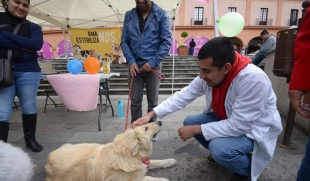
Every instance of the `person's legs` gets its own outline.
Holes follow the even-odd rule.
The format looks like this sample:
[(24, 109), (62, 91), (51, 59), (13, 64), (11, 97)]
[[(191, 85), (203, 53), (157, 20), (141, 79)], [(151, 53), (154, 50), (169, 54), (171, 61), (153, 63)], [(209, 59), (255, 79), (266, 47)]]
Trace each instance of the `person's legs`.
[(7, 142), (9, 130), (9, 125), (10, 117), (12, 112), (12, 108), (13, 102), (15, 95), (15, 84), (11, 86), (4, 88), (0, 88), (0, 140)]
[[(221, 138), (216, 138), (209, 141), (206, 140), (203, 135), (197, 135), (193, 137), (203, 146), (210, 151), (211, 156), (216, 162), (230, 170), (241, 175), (250, 176), (251, 170), (251, 153), (254, 147), (254, 141), (250, 139), (245, 136)], [(213, 122), (221, 120), (212, 112), (207, 114), (203, 113), (189, 116), (185, 119), (183, 124), (184, 126), (193, 125), (199, 125)]]
[(194, 48), (192, 47), (190, 47), (189, 50), (189, 55), (192, 56), (194, 52)]
[(9, 87), (4, 88), (0, 88), (0, 121), (7, 122), (9, 122), (12, 111), (13, 102), (15, 95), (15, 84)]
[(310, 139), (309, 137), (308, 142), (306, 148), (305, 156), (304, 157), (301, 164), (297, 174), (297, 181), (301, 181), (310, 180)]
[(254, 65), (258, 65), (264, 58), (265, 53), (258, 52), (256, 57), (252, 60), (252, 62)]
[[(143, 77), (145, 84), (146, 88), (146, 92), (148, 107), (148, 112), (152, 111), (154, 107), (156, 107), (158, 104), (158, 95), (160, 84), (160, 79), (155, 73), (151, 72), (143, 72)], [(161, 73), (161, 63), (159, 66), (154, 69), (160, 73)], [(157, 117), (155, 117), (150, 120), (150, 122), (152, 122), (157, 121)]]
[(252, 154), (249, 152), (252, 152), (254, 147), (254, 142), (253, 140), (248, 138), (244, 135), (236, 137), (230, 137), (218, 138), (212, 139), (209, 143), (209, 150), (212, 157), (217, 163), (221, 165), (235, 173), (246, 176), (250, 176), (251, 174), (251, 158)]
[[(217, 121), (221, 120), (212, 112), (208, 113), (203, 113), (199, 114), (191, 115), (186, 118), (183, 123), (184, 126), (195, 125), (199, 125), (208, 123)], [(207, 149), (208, 149), (209, 143), (210, 142), (206, 140), (202, 134), (198, 135), (195, 135), (194, 138), (203, 146)]]
[(22, 111), (22, 114), (25, 115), (36, 114), (37, 112), (36, 99), (39, 86), (41, 78), (41, 73), (39, 72), (16, 72), (14, 73), (16, 77), (15, 84), (18, 97), (20, 102), (20, 106)]
[[(132, 83), (130, 99), (131, 99), (131, 107), (130, 105), (131, 111), (131, 123), (132, 123), (142, 116), (142, 107), (143, 93), (144, 85), (143, 78), (140, 72), (134, 78)], [(128, 75), (128, 81), (130, 87), (131, 76), (130, 71)]]
[(15, 84), (18, 96), (20, 101), (20, 105), (22, 110), (22, 118), (24, 134), (24, 138), (26, 143), (27, 148), (31, 148), (33, 152), (39, 152), (43, 150), (43, 147), (36, 142), (35, 136), (37, 120), (37, 112), (36, 101), (37, 93), (40, 82), (41, 77), (41, 73), (39, 72), (16, 72), (14, 73), (16, 77)]

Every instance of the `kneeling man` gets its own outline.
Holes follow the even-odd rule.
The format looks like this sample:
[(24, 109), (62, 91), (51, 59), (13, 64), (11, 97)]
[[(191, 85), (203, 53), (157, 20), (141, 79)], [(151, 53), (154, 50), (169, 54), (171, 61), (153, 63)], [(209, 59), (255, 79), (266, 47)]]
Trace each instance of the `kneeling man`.
[(184, 121), (184, 126), (178, 130), (180, 138), (184, 141), (193, 137), (203, 146), (210, 151), (211, 156), (207, 160), (212, 162), (217, 163), (234, 172), (231, 180), (256, 180), (267, 165), (271, 162), (276, 145), (278, 135), (281, 133), (282, 129), (281, 119), (276, 106), (276, 96), (272, 88), (271, 82), (265, 73), (259, 68), (251, 63), (249, 58), (234, 51), (233, 45), (227, 38), (221, 37), (217, 37), (207, 42), (200, 50), (198, 54), (200, 73), (188, 86), (177, 92), (159, 105), (150, 112), (133, 122), (132, 127), (148, 123), (151, 118), (157, 116), (161, 118), (167, 115), (183, 108), (197, 98), (204, 95), (206, 96), (206, 107), (204, 113), (188, 116)]

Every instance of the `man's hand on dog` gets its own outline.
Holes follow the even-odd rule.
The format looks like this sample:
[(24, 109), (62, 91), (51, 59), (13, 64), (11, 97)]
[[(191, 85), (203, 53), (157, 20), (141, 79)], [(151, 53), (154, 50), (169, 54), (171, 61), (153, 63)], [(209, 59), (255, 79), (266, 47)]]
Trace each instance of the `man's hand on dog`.
[[(290, 90), (289, 93), (289, 95), (293, 109), (297, 111), (300, 115), (306, 118), (310, 118), (310, 92), (308, 91), (305, 92), (300, 90)], [(302, 101), (302, 96), (304, 96), (304, 98)]]
[(131, 128), (133, 129), (138, 126), (140, 126), (146, 124), (150, 121), (151, 118), (156, 116), (156, 113), (153, 111), (152, 111), (148, 113), (142, 117), (138, 119), (132, 123)]
[(146, 115), (142, 117), (133, 122), (131, 126), (132, 129), (137, 128), (135, 127), (140, 126), (148, 123), (151, 118), (152, 117), (150, 117)]
[(134, 63), (130, 65), (130, 70), (131, 76), (136, 76), (137, 73), (139, 73), (139, 69), (137, 64), (135, 63)]
[(149, 63), (145, 63), (141, 68), (140, 71), (150, 72), (152, 69)]
[(191, 126), (183, 126), (178, 130), (178, 134), (180, 138), (181, 139), (185, 142), (188, 138), (189, 139), (198, 134), (202, 134), (201, 126), (199, 125), (193, 125)]

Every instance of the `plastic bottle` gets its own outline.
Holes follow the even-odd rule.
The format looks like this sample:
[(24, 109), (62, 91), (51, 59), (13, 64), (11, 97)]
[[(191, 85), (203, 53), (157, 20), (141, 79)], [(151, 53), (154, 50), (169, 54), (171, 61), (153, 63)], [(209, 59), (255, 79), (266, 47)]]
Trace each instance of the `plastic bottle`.
[(122, 100), (118, 100), (118, 117), (120, 117), (124, 116), (123, 107)]

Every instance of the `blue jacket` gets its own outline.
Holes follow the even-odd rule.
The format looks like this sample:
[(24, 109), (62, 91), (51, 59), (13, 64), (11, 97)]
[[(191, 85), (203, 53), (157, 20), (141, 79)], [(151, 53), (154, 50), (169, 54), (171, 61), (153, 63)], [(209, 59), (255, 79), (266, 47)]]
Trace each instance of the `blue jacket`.
[(139, 21), (136, 7), (127, 12), (126, 11), (121, 40), (121, 47), (124, 55), (129, 65), (136, 63), (140, 69), (147, 61), (153, 69), (154, 68), (159, 65), (162, 60), (166, 57), (169, 52), (171, 44), (172, 37), (171, 27), (169, 18), (168, 13), (152, 2), (152, 9), (149, 14), (144, 29), (144, 31), (140, 34)]
[(22, 36), (17, 35), (7, 31), (0, 31), (0, 47), (3, 48), (21, 50), (24, 48), (28, 50), (33, 51), (31, 52), (25, 51), (23, 56), (20, 60), (16, 61), (13, 62), (13, 69), (14, 71), (23, 72), (40, 72), (41, 70), (37, 60), (38, 58), (37, 51), (38, 51), (42, 48), (43, 44), (43, 34), (40, 26), (30, 22), (30, 30), (31, 38), (27, 38)]

